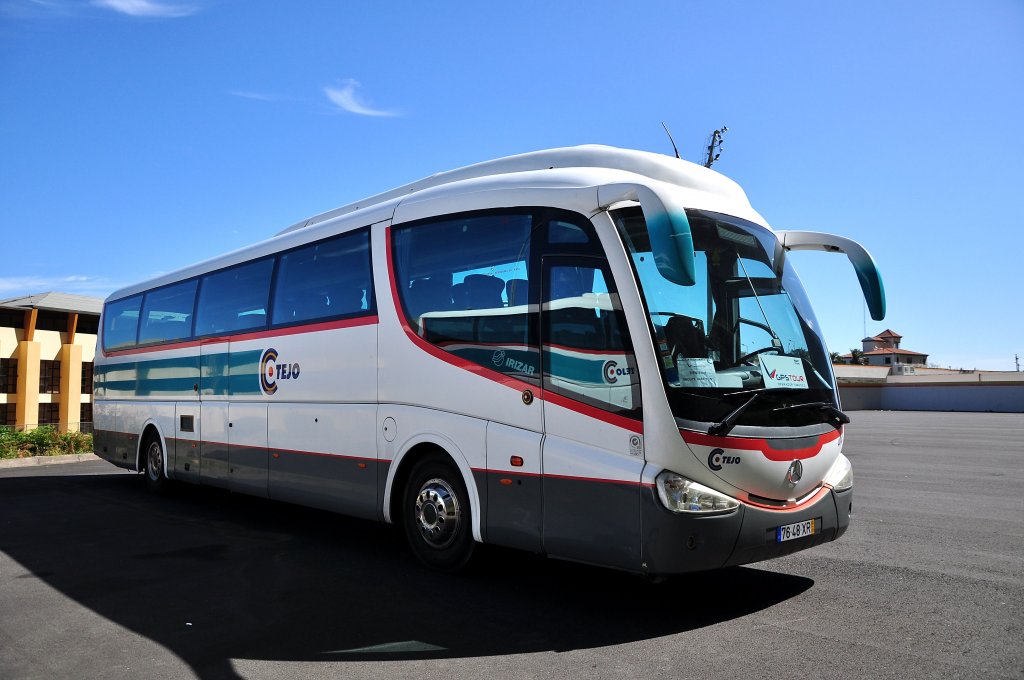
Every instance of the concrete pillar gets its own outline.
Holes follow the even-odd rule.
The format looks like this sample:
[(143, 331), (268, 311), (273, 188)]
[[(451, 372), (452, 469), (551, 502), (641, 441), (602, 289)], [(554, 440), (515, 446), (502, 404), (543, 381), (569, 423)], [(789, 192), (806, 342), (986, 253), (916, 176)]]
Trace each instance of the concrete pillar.
[(79, 431), (80, 427), (81, 399), (82, 345), (64, 344), (61, 348), (60, 358), (61, 368), (59, 402), (59, 432)]
[(40, 366), (41, 346), (39, 342), (25, 340), (18, 343), (18, 372), (16, 402), (16, 415), (15, 428), (20, 429), (33, 429), (38, 426)]

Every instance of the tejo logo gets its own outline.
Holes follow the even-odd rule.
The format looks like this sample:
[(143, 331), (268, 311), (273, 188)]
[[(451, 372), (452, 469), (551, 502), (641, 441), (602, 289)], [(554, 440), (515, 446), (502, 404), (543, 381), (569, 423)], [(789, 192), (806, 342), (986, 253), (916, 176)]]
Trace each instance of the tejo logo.
[(279, 355), (276, 349), (268, 348), (262, 353), (260, 361), (260, 385), (263, 392), (268, 395), (273, 395), (278, 389), (278, 380), (298, 379), (300, 372), (300, 367), (298, 363), (279, 363)]

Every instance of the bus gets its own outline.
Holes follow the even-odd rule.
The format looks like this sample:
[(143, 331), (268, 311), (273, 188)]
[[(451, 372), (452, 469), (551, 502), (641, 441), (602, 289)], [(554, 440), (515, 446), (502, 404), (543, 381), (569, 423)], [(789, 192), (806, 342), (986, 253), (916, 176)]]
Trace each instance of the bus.
[(660, 154), (601, 146), (582, 146), (521, 154), (445, 172), (298, 222), (261, 243), (118, 290), (104, 302), (95, 366), (94, 447), (100, 458), (139, 473), (156, 490), (173, 481), (205, 485), (400, 525), (416, 558), (431, 568), (451, 572), (464, 566), (480, 542), (657, 577), (761, 561), (837, 539), (847, 530), (852, 510), (852, 468), (842, 452), (846, 422), (821, 329), (790, 259), (790, 251), (815, 250), (845, 254), (853, 266), (874, 319), (885, 317), (884, 288), (873, 258), (853, 240), (815, 231), (772, 231), (737, 184), (713, 170)]

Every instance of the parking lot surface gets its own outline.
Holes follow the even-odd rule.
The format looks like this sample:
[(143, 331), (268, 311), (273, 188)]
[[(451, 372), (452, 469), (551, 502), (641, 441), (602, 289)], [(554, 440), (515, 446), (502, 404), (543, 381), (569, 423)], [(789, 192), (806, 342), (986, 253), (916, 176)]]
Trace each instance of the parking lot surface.
[(0, 470), (0, 678), (263, 678), (530, 677), (534, 678), (713, 677), (1024, 677), (1024, 416), (1007, 414), (853, 412), (844, 447), (855, 467), (854, 523), (841, 540), (773, 561), (650, 584), (637, 577), (498, 549), (483, 550), (469, 574), (438, 575), (418, 567), (392, 527), (197, 487), (180, 487), (166, 497), (149, 494), (140, 478), (101, 461)]

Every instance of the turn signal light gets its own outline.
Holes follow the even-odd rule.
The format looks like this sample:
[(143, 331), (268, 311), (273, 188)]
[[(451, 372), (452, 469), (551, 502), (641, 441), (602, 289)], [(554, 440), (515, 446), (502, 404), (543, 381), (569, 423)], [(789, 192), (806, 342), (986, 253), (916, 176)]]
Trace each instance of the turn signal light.
[(522, 457), (518, 456), (511, 456), (510, 460), (510, 464), (515, 467), (521, 467), (524, 465), (524, 461)]

